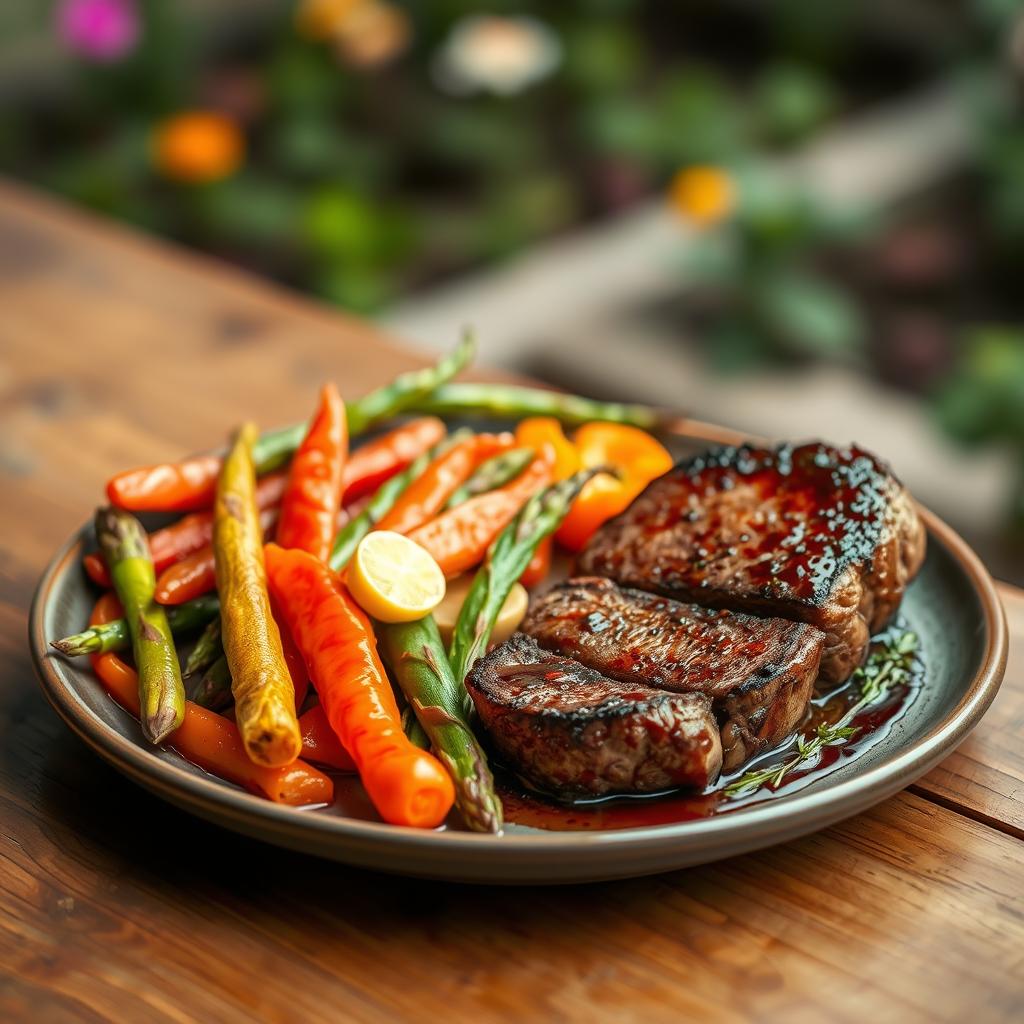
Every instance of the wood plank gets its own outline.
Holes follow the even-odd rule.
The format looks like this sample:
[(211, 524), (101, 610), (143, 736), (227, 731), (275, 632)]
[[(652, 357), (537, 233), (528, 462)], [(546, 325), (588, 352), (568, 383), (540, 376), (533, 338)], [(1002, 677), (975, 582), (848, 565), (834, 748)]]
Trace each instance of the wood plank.
[(913, 787), (914, 791), (1024, 839), (1024, 649), (1024, 593), (1012, 586), (1000, 583), (999, 590), (1006, 611), (1010, 641), (1006, 675), (1000, 690), (991, 707), (974, 731), (955, 752)]
[[(0, 185), (0, 528), (0, 1020), (287, 1021), (298, 1019), (599, 1020), (861, 1020), (1015, 1019), (1024, 978), (1019, 840), (934, 802), (944, 797), (930, 775), (920, 795), (905, 794), (841, 826), (771, 851), (654, 879), (560, 890), (475, 889), (374, 876), (264, 846), (218, 830), (153, 800), (86, 751), (44, 704), (35, 685), (24, 640), (27, 599), (46, 558), (98, 498), (98, 483), (115, 469), (205, 446), (255, 407), (268, 425), (304, 415), (320, 378), (333, 374), (348, 395), (360, 392), (417, 361), (367, 327), (222, 269)], [(967, 759), (950, 774), (948, 803), (1003, 821), (1018, 821), (1020, 762), (1010, 758), (1019, 702), (1004, 714), (1001, 699), (989, 718), (955, 757)]]

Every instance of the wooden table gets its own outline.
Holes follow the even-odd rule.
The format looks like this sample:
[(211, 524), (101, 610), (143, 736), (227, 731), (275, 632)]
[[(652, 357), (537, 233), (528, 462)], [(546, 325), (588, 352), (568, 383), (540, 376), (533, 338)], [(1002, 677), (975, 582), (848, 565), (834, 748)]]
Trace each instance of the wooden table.
[(26, 644), (26, 611), (35, 582), (52, 551), (88, 514), (112, 470), (205, 447), (254, 410), (269, 425), (305, 415), (319, 381), (330, 375), (352, 396), (419, 361), (366, 326), (217, 265), (185, 255), (6, 187), (0, 189), (0, 613), (2, 742), (0, 746), (0, 1017), (5, 1020), (183, 1022), (384, 1020), (719, 1020), (850, 1021), (1021, 1020), (1024, 988), (1024, 595), (1004, 587), (1013, 641), (1007, 680), (989, 715), (955, 755), (915, 786), (868, 813), (796, 843), (698, 869), (630, 882), (558, 889), (479, 889), (376, 876), (247, 841), (159, 804), (91, 755), (55, 717), (35, 684)]

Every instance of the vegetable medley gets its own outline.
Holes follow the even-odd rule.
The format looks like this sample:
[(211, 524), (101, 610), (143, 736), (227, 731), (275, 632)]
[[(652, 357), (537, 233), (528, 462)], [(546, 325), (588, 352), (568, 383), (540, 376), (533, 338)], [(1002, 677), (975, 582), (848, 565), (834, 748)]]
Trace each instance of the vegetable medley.
[[(333, 800), (332, 773), (356, 772), (383, 821), (421, 828), (440, 827), (455, 807), (466, 828), (500, 832), (502, 811), (463, 680), (491, 643), (516, 627), (526, 607), (525, 587), (539, 585), (550, 571), (553, 543), (578, 552), (602, 522), (622, 511), (644, 486), (671, 466), (670, 454), (649, 432), (662, 424), (657, 411), (515, 386), (448, 383), (472, 358), (473, 344), (469, 339), (429, 369), (401, 375), (389, 385), (346, 405), (333, 383), (324, 387), (311, 422), (263, 434), (250, 422), (237, 429), (224, 456), (209, 455), (120, 473), (107, 483), (108, 504), (95, 513), (97, 551), (84, 556), (84, 570), (101, 591), (86, 631), (53, 643), (66, 656), (89, 656), (98, 679), (117, 703), (136, 716), (149, 742), (169, 745), (198, 767), (273, 801), (296, 806), (326, 805)], [(514, 432), (449, 431), (439, 415), (518, 420)], [(179, 513), (177, 521), (147, 534), (135, 512)], [(380, 433), (349, 451), (349, 439), (373, 428)], [(195, 639), (182, 668), (178, 647)]]

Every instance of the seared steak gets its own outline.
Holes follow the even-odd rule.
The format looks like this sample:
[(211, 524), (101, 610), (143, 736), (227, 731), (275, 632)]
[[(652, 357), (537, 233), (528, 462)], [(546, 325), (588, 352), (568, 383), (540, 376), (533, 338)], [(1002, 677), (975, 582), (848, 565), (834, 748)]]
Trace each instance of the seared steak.
[(844, 680), (865, 657), (871, 633), (883, 627), (898, 607), (904, 591), (924, 560), (925, 530), (907, 491), (881, 462), (864, 450), (815, 443), (767, 449), (744, 446), (723, 448), (684, 462), (648, 486), (626, 511), (602, 527), (579, 558), (579, 571), (701, 605), (773, 615), (812, 624), (827, 634), (820, 673), (826, 681)]
[(775, 745), (793, 732), (805, 716), (818, 671), (824, 637), (818, 629), (802, 623), (705, 608), (631, 589), (622, 589), (610, 580), (588, 577), (566, 581), (534, 601), (521, 628), (544, 648), (575, 660), (611, 679), (682, 693), (704, 693), (711, 699), (721, 732), (724, 772), (732, 771), (766, 747)]
[(465, 680), (482, 721), (502, 759), (531, 785), (565, 796), (597, 796), (618, 792), (642, 793), (682, 786), (703, 788), (717, 779), (723, 759), (719, 733), (706, 695), (695, 693), (673, 693), (636, 683), (625, 683), (605, 677), (574, 660), (541, 649), (533, 639), (518, 632), (479, 662)]

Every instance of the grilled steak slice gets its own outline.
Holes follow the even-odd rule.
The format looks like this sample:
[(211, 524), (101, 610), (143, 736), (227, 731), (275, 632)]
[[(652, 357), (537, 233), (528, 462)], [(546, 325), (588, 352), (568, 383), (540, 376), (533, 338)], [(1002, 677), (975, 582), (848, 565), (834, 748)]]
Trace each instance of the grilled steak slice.
[(570, 580), (551, 589), (533, 603), (521, 628), (542, 647), (573, 659), (611, 679), (682, 693), (704, 693), (710, 698), (721, 730), (724, 772), (733, 771), (762, 749), (776, 745), (797, 728), (805, 716), (818, 672), (824, 635), (808, 624), (705, 608), (632, 589), (620, 588), (611, 580), (589, 577)]
[(648, 486), (626, 511), (602, 527), (579, 558), (580, 572), (610, 577), (619, 583), (710, 606), (772, 615), (813, 624), (827, 634), (820, 673), (826, 681), (844, 680), (865, 657), (870, 635), (888, 622), (924, 558), (925, 530), (907, 491), (881, 462), (864, 450), (815, 443), (769, 449), (746, 447), (719, 449), (680, 464)]
[(533, 639), (518, 632), (476, 664), (465, 681), (481, 719), (503, 761), (534, 787), (563, 796), (597, 796), (615, 792), (643, 793), (684, 786), (702, 789), (716, 780), (723, 760), (719, 733), (706, 696), (693, 693), (679, 694), (609, 679), (573, 660), (541, 649)]

